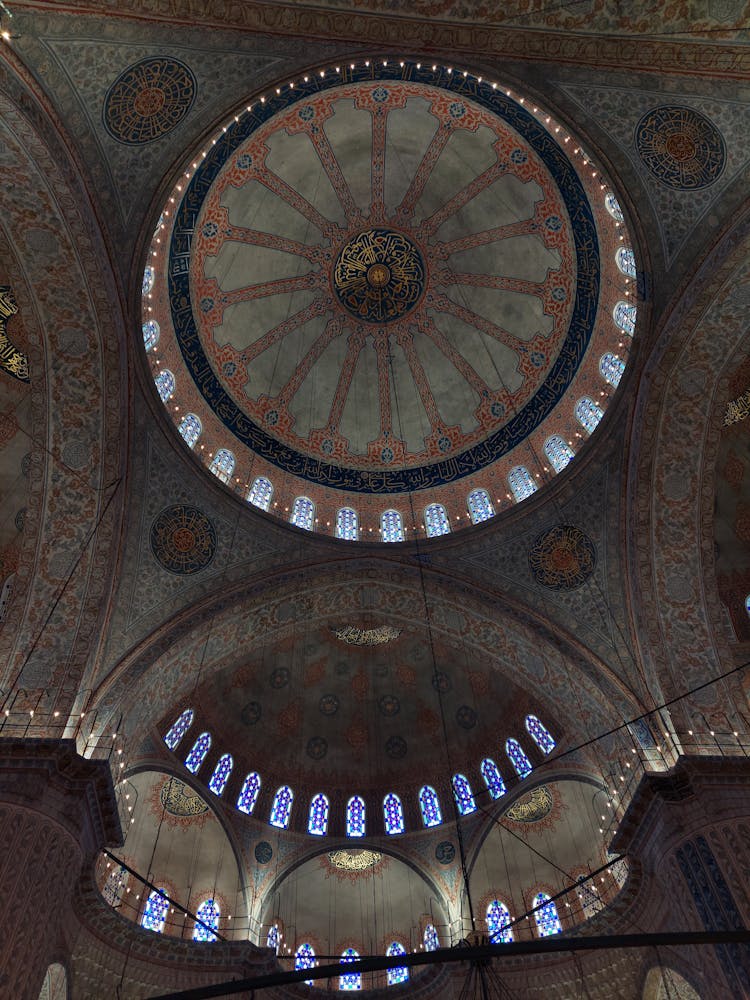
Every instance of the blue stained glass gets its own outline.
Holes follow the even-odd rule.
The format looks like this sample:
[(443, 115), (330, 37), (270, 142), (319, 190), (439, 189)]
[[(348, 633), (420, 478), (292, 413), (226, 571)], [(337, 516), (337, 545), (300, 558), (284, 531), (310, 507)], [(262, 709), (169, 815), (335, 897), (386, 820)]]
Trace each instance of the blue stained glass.
[[(298, 947), (295, 954), (295, 970), (303, 970), (313, 968), (315, 964), (315, 953), (311, 945), (305, 942)], [(306, 985), (312, 985), (313, 980), (306, 980)]]
[(625, 220), (619, 203), (614, 195), (608, 192), (605, 197), (605, 206), (610, 215), (618, 222), (622, 223)]
[(227, 449), (222, 448), (217, 451), (214, 456), (209, 467), (210, 471), (215, 475), (224, 483), (228, 483), (235, 468), (235, 457), (232, 452)]
[(352, 837), (361, 837), (365, 835), (365, 804), (363, 799), (359, 796), (354, 796), (347, 802), (346, 817), (346, 822), (347, 836)]
[(630, 278), (636, 278), (637, 272), (634, 253), (632, 249), (625, 247), (619, 247), (616, 256), (616, 262), (620, 271)]
[(313, 503), (308, 497), (300, 496), (295, 499), (290, 519), (290, 523), (306, 530), (312, 530), (314, 523), (314, 514), (315, 508)]
[(517, 466), (511, 470), (508, 476), (508, 481), (515, 498), (516, 502), (520, 502), (532, 495), (537, 489), (537, 485), (528, 469), (524, 466)]
[(582, 397), (575, 406), (575, 414), (576, 418), (589, 434), (593, 433), (603, 416), (603, 411), (589, 397)]
[(433, 924), (428, 924), (425, 928), (423, 936), (424, 947), (426, 951), (435, 951), (439, 949), (439, 940), (437, 932)]
[(329, 816), (329, 800), (324, 794), (319, 793), (312, 799), (309, 810), (308, 829), (309, 833), (315, 835), (325, 835), (327, 831), (328, 820)]
[(269, 929), (267, 936), (266, 946), (273, 949), (276, 953), (279, 943), (279, 930), (278, 926), (274, 924)]
[(349, 540), (357, 540), (358, 536), (358, 519), (356, 511), (351, 508), (342, 508), (337, 512), (336, 529), (336, 534), (338, 538)]
[(555, 904), (547, 894), (540, 892), (534, 898), (532, 908), (535, 912), (535, 917), (539, 934), (542, 937), (550, 936), (559, 933), (561, 933), (562, 929)]
[(225, 754), (220, 759), (209, 782), (209, 789), (217, 795), (221, 795), (223, 792), (233, 767), (233, 760), (231, 754)]
[(442, 815), (437, 794), (432, 786), (423, 786), (419, 793), (419, 801), (423, 822), (425, 827), (430, 827), (438, 825), (442, 822)]
[(144, 270), (142, 285), (142, 294), (146, 295), (152, 291), (155, 278), (155, 272), (153, 267), (147, 266)]
[(476, 810), (476, 803), (469, 783), (466, 777), (460, 774), (456, 774), (453, 778), (453, 786), (454, 794), (459, 813), (462, 815), (470, 814)]
[(520, 778), (525, 778), (532, 770), (532, 766), (528, 758), (518, 742), (513, 738), (506, 740), (506, 752)]
[(750, 616), (750, 594), (748, 594), (745, 599), (745, 605), (746, 611)]
[(146, 929), (159, 933), (163, 931), (169, 907), (169, 902), (166, 896), (164, 889), (160, 888), (151, 891), (148, 897), (141, 920), (141, 926)]
[(270, 819), (270, 824), (283, 829), (287, 828), (289, 822), (293, 800), (293, 793), (289, 786), (281, 786), (276, 793), (272, 807)]
[(572, 448), (559, 436), (553, 436), (548, 438), (544, 445), (544, 451), (547, 458), (550, 462), (555, 472), (559, 473), (566, 467), (575, 454)]
[(633, 336), (635, 331), (636, 313), (637, 313), (636, 306), (620, 300), (616, 305), (613, 311), (613, 317), (616, 324), (621, 330), (631, 336)]
[[(392, 986), (407, 981), (409, 977), (409, 972), (408, 967), (397, 967), (389, 969), (387, 973), (387, 985)], [(394, 941), (389, 946), (386, 953), (388, 957), (402, 956), (406, 954), (406, 950), (403, 945), (398, 942)]]
[(193, 774), (197, 773), (205, 758), (211, 745), (211, 737), (209, 733), (205, 732), (199, 736), (185, 761), (185, 764), (188, 770)]
[[(339, 978), (339, 990), (346, 991), (356, 991), (361, 990), (361, 974), (357, 972), (342, 974)], [(341, 959), (341, 964), (350, 963), (356, 961), (359, 957), (358, 952), (352, 948), (347, 948), (343, 953)]]
[(511, 916), (507, 907), (498, 900), (494, 900), (488, 905), (486, 914), (487, 926), (491, 943), (509, 943), (513, 941), (513, 935), (512, 930), (509, 926), (511, 922)]
[(149, 351), (153, 349), (159, 341), (160, 333), (160, 328), (157, 320), (149, 320), (142, 325), (142, 331), (145, 351)]
[(483, 778), (492, 798), (497, 799), (503, 796), (506, 792), (506, 787), (497, 766), (493, 760), (489, 758), (485, 758), (482, 762), (480, 768)]
[(599, 367), (600, 372), (606, 382), (616, 388), (618, 386), (625, 369), (625, 362), (614, 354), (608, 352), (603, 355), (600, 360)]
[(450, 532), (450, 527), (446, 511), (442, 504), (435, 503), (428, 506), (424, 512), (424, 517), (426, 532), (428, 537), (436, 537)]
[(166, 744), (170, 750), (174, 750), (180, 742), (191, 725), (194, 717), (193, 709), (186, 709), (179, 717), (172, 726), (164, 738)]
[(555, 741), (547, 729), (536, 716), (530, 715), (526, 717), (525, 724), (527, 730), (543, 753), (548, 754), (552, 752), (556, 745)]
[(194, 413), (188, 413), (183, 418), (179, 426), (179, 432), (190, 448), (194, 447), (202, 431), (202, 425), (200, 419)]
[(175, 380), (171, 371), (165, 369), (158, 373), (154, 381), (161, 399), (164, 404), (172, 397), (175, 390)]
[(400, 542), (404, 540), (404, 534), (402, 518), (399, 512), (390, 508), (381, 515), (381, 534), (383, 542)]
[(213, 932), (218, 930), (220, 915), (220, 908), (214, 899), (206, 899), (198, 908), (196, 915), (202, 924), (196, 923), (193, 933), (193, 940), (201, 942), (211, 942), (217, 940), (217, 935)]
[(385, 796), (383, 804), (385, 832), (390, 835), (399, 834), (403, 833), (405, 829), (403, 809), (400, 797), (392, 792)]
[(472, 523), (476, 524), (491, 518), (495, 513), (494, 509), (487, 491), (483, 489), (476, 489), (469, 494), (467, 502), (469, 512), (471, 517)]
[(237, 801), (237, 808), (241, 811), (247, 814), (251, 814), (257, 801), (261, 785), (261, 780), (259, 774), (252, 772), (246, 776), (241, 792)]
[(262, 477), (256, 477), (250, 490), (247, 495), (247, 501), (264, 511), (268, 511), (273, 494), (273, 486), (269, 479)]

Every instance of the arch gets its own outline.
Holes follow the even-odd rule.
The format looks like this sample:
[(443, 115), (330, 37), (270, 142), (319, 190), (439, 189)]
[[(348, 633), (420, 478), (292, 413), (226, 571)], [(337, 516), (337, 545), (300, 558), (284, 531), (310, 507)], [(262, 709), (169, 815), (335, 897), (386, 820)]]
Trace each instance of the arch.
[(558, 435), (553, 435), (545, 441), (544, 450), (546, 456), (556, 473), (563, 471), (575, 456), (575, 453), (568, 443), (563, 438)]
[(535, 715), (528, 715), (525, 720), (525, 725), (527, 730), (541, 751), (546, 755), (550, 753), (554, 750), (556, 745), (555, 741), (548, 730)]
[[(315, 963), (315, 953), (311, 944), (307, 942), (303, 942), (295, 951), (295, 970), (306, 970), (314, 967)], [(306, 980), (306, 985), (312, 985), (313, 980)]]
[(468, 815), (476, 810), (476, 804), (470, 784), (467, 778), (462, 774), (455, 774), (452, 780), (454, 795), (458, 811), (460, 815)]
[(660, 965), (651, 969), (647, 974), (642, 995), (642, 1000), (701, 1000), (700, 995), (687, 979), (674, 969)]
[(246, 776), (239, 796), (237, 802), (237, 809), (249, 815), (252, 814), (254, 808), (257, 801), (261, 786), (261, 780), (258, 772), (251, 772)]
[(577, 882), (579, 883), (578, 894), (584, 916), (587, 919), (593, 917), (603, 908), (604, 904), (602, 900), (598, 895), (593, 880), (586, 875), (582, 874), (577, 877)]
[(503, 796), (506, 792), (506, 787), (496, 763), (490, 758), (484, 758), (480, 766), (480, 770), (488, 790), (492, 799), (495, 800)]
[(428, 828), (442, 823), (442, 814), (437, 793), (433, 787), (427, 785), (422, 787), (419, 793), (419, 801), (422, 818), (424, 826)]
[(115, 865), (111, 872), (110, 872), (102, 889), (102, 895), (105, 900), (111, 907), (116, 908), (121, 904), (123, 894), (127, 886), (129, 875), (128, 871), (123, 867)]
[(336, 518), (336, 537), (346, 540), (357, 541), (359, 533), (357, 512), (353, 508), (343, 507), (338, 510)]
[(486, 915), (487, 928), (491, 943), (509, 943), (513, 941), (513, 934), (511, 926), (512, 918), (507, 906), (497, 899), (493, 899), (487, 906)]
[(637, 311), (636, 306), (620, 299), (613, 309), (613, 318), (617, 327), (625, 333), (632, 337), (635, 332), (636, 317)]
[(185, 761), (185, 766), (192, 774), (196, 774), (203, 762), (211, 746), (211, 737), (208, 732), (204, 732), (199, 736)]
[(555, 903), (551, 899), (549, 895), (543, 892), (539, 892), (534, 897), (532, 904), (538, 932), (540, 937), (550, 936), (562, 932), (562, 928)]
[(532, 495), (537, 489), (537, 485), (533, 477), (529, 471), (525, 466), (517, 466), (512, 469), (508, 475), (508, 482), (516, 502), (520, 502)]
[[(342, 973), (339, 978), (339, 990), (344, 991), (357, 991), (362, 989), (360, 972), (353, 972), (351, 973)], [(350, 947), (343, 952), (340, 961), (342, 965), (356, 961), (359, 957), (359, 953), (355, 949)]]
[(68, 996), (68, 980), (66, 968), (61, 963), (55, 962), (47, 968), (41, 990), (39, 996), (39, 1000), (67, 1000)]
[(428, 537), (436, 537), (446, 534), (450, 532), (450, 526), (448, 517), (444, 506), (439, 503), (434, 503), (427, 506), (424, 511), (424, 520), (426, 533)]
[(165, 743), (170, 750), (174, 751), (181, 741), (185, 734), (192, 724), (194, 716), (193, 710), (189, 708), (184, 711), (173, 724), (164, 738)]
[(393, 835), (404, 833), (405, 829), (403, 807), (400, 797), (394, 793), (388, 793), (383, 800), (384, 823), (386, 834)]
[(288, 828), (294, 796), (290, 787), (286, 785), (279, 787), (276, 793), (274, 799), (269, 820), (270, 824), (279, 828), (284, 829)]
[(247, 501), (257, 507), (265, 511), (269, 510), (270, 505), (273, 495), (273, 486), (271, 482), (268, 478), (261, 476), (257, 476), (253, 482), (251, 487), (246, 496)]
[(622, 246), (618, 248), (615, 257), (617, 266), (622, 273), (630, 278), (635, 279), (637, 275), (637, 270), (635, 260), (635, 256), (633, 250), (628, 247)]
[[(387, 985), (390, 986), (405, 982), (409, 979), (409, 969), (405, 966), (399, 967), (389, 968), (387, 972)], [(387, 957), (394, 957), (406, 955), (406, 949), (399, 941), (393, 941), (388, 947), (386, 951)]]
[(142, 294), (147, 295), (152, 291), (155, 279), (155, 269), (151, 266), (146, 266), (144, 270), (142, 284)]
[(222, 756), (217, 764), (208, 784), (209, 789), (218, 796), (222, 794), (225, 788), (233, 767), (233, 759), (231, 755), (227, 753)]
[(425, 928), (423, 934), (423, 943), (425, 951), (434, 951), (438, 950), (440, 946), (438, 934), (435, 927), (432, 923), (428, 923)]
[(588, 433), (592, 434), (598, 425), (604, 414), (600, 407), (595, 404), (589, 397), (583, 397), (577, 403), (575, 409), (575, 417)]
[(158, 373), (154, 380), (158, 392), (162, 402), (167, 403), (174, 393), (175, 389), (175, 381), (173, 373), (169, 369), (164, 369)]
[(145, 929), (160, 933), (163, 931), (169, 906), (169, 902), (166, 896), (166, 892), (163, 888), (157, 887), (149, 893), (141, 919), (141, 926)]
[(212, 898), (208, 898), (201, 903), (196, 912), (197, 918), (203, 923), (196, 923), (193, 932), (193, 941), (200, 942), (212, 942), (217, 940), (217, 934), (214, 932), (218, 930), (220, 917), (220, 905)]
[(221, 482), (228, 484), (235, 469), (236, 461), (234, 454), (229, 450), (221, 447), (215, 454), (210, 464), (209, 469)]
[(531, 772), (533, 768), (527, 756), (516, 739), (510, 738), (506, 742), (506, 753), (518, 775), (522, 779), (528, 776)]
[(158, 343), (160, 336), (160, 328), (157, 320), (151, 319), (142, 324), (142, 332), (145, 352), (151, 351)]
[(495, 515), (495, 511), (490, 498), (488, 491), (482, 488), (479, 488), (472, 491), (467, 498), (467, 507), (473, 524), (477, 524), (489, 519)]
[(319, 836), (326, 834), (328, 825), (330, 803), (328, 797), (322, 793), (318, 793), (311, 801), (309, 810), (308, 823), (308, 833)]
[(314, 524), (315, 506), (312, 500), (305, 496), (298, 496), (294, 502), (291, 514), (289, 519), (290, 523), (305, 530), (312, 531)]
[(394, 509), (388, 509), (381, 514), (380, 523), (380, 528), (382, 541), (387, 542), (400, 542), (404, 541), (404, 533), (402, 517), (400, 513)]
[(361, 796), (355, 795), (350, 798), (347, 804), (346, 811), (346, 832), (348, 837), (361, 837), (365, 836), (366, 829), (366, 821), (365, 802)]
[(606, 352), (600, 359), (599, 366), (600, 373), (607, 383), (616, 388), (618, 387), (622, 376), (625, 370), (625, 363), (622, 359), (610, 352)]
[(202, 424), (198, 416), (191, 412), (183, 417), (178, 428), (181, 435), (188, 446), (192, 449), (197, 442), (202, 432)]
[(617, 199), (613, 193), (609, 192), (605, 195), (605, 207), (609, 214), (614, 218), (616, 222), (623, 223), (624, 221), (624, 215)]

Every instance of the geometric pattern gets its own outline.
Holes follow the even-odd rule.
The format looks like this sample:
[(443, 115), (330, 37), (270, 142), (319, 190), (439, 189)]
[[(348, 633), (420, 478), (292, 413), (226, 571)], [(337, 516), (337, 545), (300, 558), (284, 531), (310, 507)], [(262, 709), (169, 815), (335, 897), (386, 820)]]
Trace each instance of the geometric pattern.
[(168, 571), (180, 575), (190, 575), (207, 567), (212, 560), (216, 550), (217, 538), (214, 526), (205, 514), (197, 508), (186, 504), (180, 504), (166, 508), (157, 516), (151, 528), (150, 539), (152, 551), (158, 562)]
[(109, 134), (119, 142), (132, 145), (144, 144), (164, 136), (178, 125), (191, 109), (196, 95), (196, 80), (189, 68), (180, 61), (170, 58), (149, 58), (141, 61), (127, 68), (111, 86), (105, 98), (103, 112), (103, 123)]
[(726, 162), (726, 147), (721, 133), (709, 119), (696, 110), (680, 106), (663, 106), (652, 109), (641, 117), (635, 131), (635, 140), (638, 153), (644, 164), (659, 181), (669, 187), (680, 190), (695, 190), (709, 186), (720, 177)]
[(535, 540), (529, 552), (528, 559), (530, 570), (536, 582), (541, 585), (557, 591), (577, 589), (593, 575), (596, 564), (596, 549), (592, 540), (579, 528), (569, 525), (558, 525), (540, 534)]

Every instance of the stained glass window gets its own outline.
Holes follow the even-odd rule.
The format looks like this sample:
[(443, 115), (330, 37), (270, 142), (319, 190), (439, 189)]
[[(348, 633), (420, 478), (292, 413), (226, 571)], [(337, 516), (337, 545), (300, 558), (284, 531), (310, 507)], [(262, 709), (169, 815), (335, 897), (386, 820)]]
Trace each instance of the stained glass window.
[(493, 760), (489, 758), (485, 758), (482, 762), (480, 767), (481, 773), (492, 799), (497, 799), (503, 796), (506, 792), (506, 787), (497, 766)]
[(439, 940), (437, 932), (433, 924), (428, 924), (425, 928), (423, 938), (424, 947), (426, 951), (436, 951), (439, 947)]
[(193, 721), (194, 714), (192, 709), (186, 709), (179, 717), (172, 726), (164, 738), (166, 744), (170, 750), (174, 750), (180, 742)]
[(390, 835), (399, 834), (403, 833), (405, 829), (403, 809), (400, 797), (392, 792), (385, 796), (383, 802), (384, 822), (386, 833)]
[(470, 784), (466, 777), (461, 774), (456, 774), (452, 779), (454, 794), (458, 810), (461, 815), (466, 815), (476, 811), (476, 805)]
[(750, 616), (750, 594), (748, 594), (745, 599), (745, 603), (746, 611)]
[(544, 445), (544, 451), (547, 458), (551, 464), (554, 470), (558, 473), (565, 469), (575, 454), (572, 448), (566, 443), (562, 437), (556, 435), (547, 439)]
[(175, 390), (175, 380), (171, 371), (166, 369), (159, 372), (154, 381), (161, 399), (164, 404), (172, 397)]
[(365, 835), (365, 804), (363, 799), (359, 796), (354, 796), (347, 802), (346, 817), (346, 822), (347, 836), (352, 837), (361, 837)]
[(613, 311), (613, 315), (616, 325), (623, 331), (632, 337), (635, 331), (636, 313), (636, 306), (620, 300), (616, 305)]
[(259, 774), (252, 772), (246, 776), (241, 792), (237, 801), (237, 808), (241, 811), (247, 814), (251, 814), (257, 801), (261, 785), (261, 780)]
[(155, 275), (154, 267), (148, 266), (144, 270), (142, 286), (142, 294), (146, 295), (151, 292), (154, 283)]
[(282, 786), (277, 790), (271, 810), (270, 824), (286, 830), (289, 822), (293, 800), (293, 793), (289, 786)]
[(404, 534), (402, 518), (399, 512), (390, 508), (381, 514), (381, 534), (383, 542), (400, 542), (404, 540)]
[(424, 517), (426, 532), (428, 537), (436, 537), (450, 532), (450, 526), (446, 511), (442, 504), (435, 503), (428, 506), (424, 512)]
[(516, 502), (520, 502), (533, 494), (537, 489), (537, 485), (533, 477), (526, 467), (522, 466), (517, 466), (511, 470), (508, 476), (508, 481), (515, 498)]
[[(303, 970), (313, 968), (315, 964), (315, 954), (311, 945), (305, 942), (298, 947), (295, 954), (295, 970)], [(312, 985), (313, 980), (306, 980), (306, 985)]]
[(290, 523), (306, 530), (312, 530), (314, 522), (314, 514), (315, 508), (313, 503), (308, 497), (300, 496), (295, 499), (290, 519)]
[(622, 273), (631, 278), (635, 278), (637, 273), (634, 253), (632, 249), (625, 247), (621, 247), (617, 249), (616, 258), (616, 262), (618, 267)]
[(575, 414), (576, 418), (589, 434), (593, 433), (603, 416), (603, 411), (589, 397), (582, 397), (575, 406)]
[(442, 815), (437, 794), (432, 786), (423, 786), (419, 793), (419, 801), (423, 822), (425, 827), (430, 827), (438, 825), (442, 822)]
[(213, 899), (206, 899), (198, 908), (196, 915), (202, 923), (196, 923), (193, 932), (193, 940), (201, 942), (211, 942), (217, 940), (217, 935), (213, 932), (218, 930), (220, 915), (220, 908), (217, 902)]
[[(339, 990), (346, 991), (356, 991), (361, 990), (361, 974), (357, 972), (342, 974), (339, 978)], [(346, 964), (356, 961), (359, 957), (358, 952), (352, 948), (347, 948), (343, 953), (341, 959), (341, 964)]]
[(327, 831), (328, 820), (329, 816), (329, 799), (323, 794), (319, 792), (312, 800), (310, 805), (308, 823), (308, 833), (315, 835), (325, 835)]
[[(409, 977), (409, 971), (407, 966), (388, 969), (387, 976), (387, 985), (392, 986), (407, 981)], [(388, 957), (402, 956), (406, 954), (406, 950), (401, 943), (394, 941), (389, 946), (386, 953)]]
[(532, 766), (528, 758), (518, 742), (513, 738), (506, 740), (506, 752), (520, 778), (525, 778), (532, 770)]
[(262, 477), (256, 477), (247, 496), (247, 501), (265, 511), (268, 511), (273, 494), (273, 486), (269, 479)]
[(102, 890), (103, 897), (108, 904), (113, 907), (119, 906), (127, 884), (129, 874), (126, 869), (116, 865), (110, 873)]
[(596, 915), (603, 908), (603, 903), (598, 894), (592, 879), (583, 875), (579, 875), (577, 880), (579, 884), (578, 893), (584, 915), (588, 919)]
[(491, 943), (509, 943), (513, 941), (513, 933), (510, 927), (511, 917), (509, 909), (497, 899), (490, 902), (487, 908), (486, 915), (487, 926)]
[(142, 331), (145, 351), (149, 351), (153, 349), (159, 341), (160, 333), (160, 327), (156, 320), (149, 320), (142, 325)]
[(186, 768), (193, 774), (197, 773), (205, 758), (211, 745), (211, 737), (208, 732), (204, 732), (199, 736), (185, 761)]
[(599, 369), (601, 374), (607, 383), (616, 388), (618, 386), (625, 369), (625, 362), (614, 354), (607, 352), (600, 358)]
[(278, 926), (274, 924), (269, 928), (267, 936), (266, 946), (273, 949), (276, 953), (279, 943), (279, 930)]
[(561, 933), (562, 929), (555, 904), (547, 894), (540, 892), (534, 897), (532, 908), (535, 912), (535, 917), (539, 935), (543, 937)]
[(183, 418), (179, 425), (179, 431), (183, 438), (190, 448), (194, 447), (202, 431), (202, 425), (200, 419), (193, 413), (188, 413)]
[(336, 534), (338, 538), (349, 540), (357, 540), (358, 536), (358, 521), (357, 512), (351, 508), (342, 508), (337, 512), (336, 527)]
[(618, 222), (622, 223), (624, 221), (624, 217), (622, 211), (616, 198), (613, 194), (607, 193), (605, 197), (605, 206), (610, 215)]
[(210, 471), (215, 475), (224, 483), (228, 483), (234, 471), (236, 462), (234, 454), (227, 449), (222, 448), (217, 451), (214, 456), (209, 467)]
[(141, 926), (146, 929), (159, 933), (163, 932), (169, 907), (169, 903), (164, 888), (159, 888), (151, 891), (148, 897), (141, 920)]
[(556, 745), (555, 741), (547, 729), (535, 715), (528, 715), (525, 720), (525, 725), (527, 730), (534, 740), (539, 748), (544, 754), (548, 754), (552, 752)]
[(483, 489), (475, 489), (468, 495), (467, 504), (471, 519), (474, 524), (482, 522), (494, 516), (495, 511), (487, 491)]
[(233, 765), (233, 760), (231, 754), (224, 754), (220, 759), (209, 782), (209, 789), (217, 795), (221, 795), (223, 792), (231, 772)]

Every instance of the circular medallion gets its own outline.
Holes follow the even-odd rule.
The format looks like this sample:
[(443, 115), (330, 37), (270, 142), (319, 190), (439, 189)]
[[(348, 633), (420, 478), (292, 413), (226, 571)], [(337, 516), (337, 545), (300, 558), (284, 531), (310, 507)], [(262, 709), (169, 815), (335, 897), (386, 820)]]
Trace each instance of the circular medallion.
[(273, 856), (273, 850), (271, 844), (266, 841), (262, 841), (255, 845), (254, 855), (257, 862), (264, 865), (269, 863)]
[(150, 540), (152, 552), (159, 563), (168, 571), (180, 575), (189, 575), (200, 571), (210, 564), (216, 551), (217, 539), (215, 528), (206, 515), (198, 508), (188, 505), (174, 505), (163, 510), (156, 518), (151, 527)]
[(706, 187), (715, 182), (723, 171), (726, 160), (726, 147), (721, 133), (707, 117), (691, 108), (679, 106), (662, 106), (645, 113), (636, 127), (635, 140), (639, 156), (651, 173), (666, 186), (681, 190), (694, 190)]
[(573, 590), (585, 583), (593, 574), (596, 564), (596, 549), (592, 540), (579, 528), (569, 525), (558, 525), (539, 535), (533, 543), (528, 556), (530, 570), (537, 583), (554, 590)]
[(172, 58), (149, 58), (135, 64), (124, 71), (111, 86), (105, 98), (103, 113), (104, 125), (111, 136), (120, 142), (135, 145), (148, 143), (165, 135), (177, 126), (190, 111), (196, 95), (196, 83), (194, 75), (184, 63)]
[(320, 713), (326, 716), (333, 716), (338, 712), (340, 705), (339, 698), (334, 694), (326, 694), (321, 697), (319, 703), (319, 709)]
[(410, 239), (402, 233), (387, 229), (368, 229), (358, 234), (346, 243), (340, 252), (332, 274), (332, 286), (339, 302), (350, 315), (361, 321), (377, 324), (391, 323), (412, 311), (421, 298), (425, 285), (425, 266), (421, 253)]
[(387, 741), (385, 747), (387, 755), (393, 759), (403, 759), (407, 753), (407, 744), (405, 740), (398, 736), (392, 736)]
[(467, 705), (461, 705), (456, 712), (456, 718), (458, 725), (467, 730), (475, 727), (477, 722), (477, 713), (473, 708)]
[(278, 690), (288, 685), (290, 680), (290, 672), (288, 668), (277, 668), (270, 674), (270, 683), (271, 687)]
[(392, 695), (384, 695), (379, 700), (378, 704), (380, 712), (387, 717), (392, 717), (398, 714), (400, 710), (400, 703), (398, 698)]
[(306, 752), (309, 757), (314, 760), (321, 760), (326, 756), (328, 749), (328, 743), (323, 737), (312, 737), (307, 744)]
[(242, 721), (246, 726), (254, 725), (261, 719), (262, 711), (260, 703), (256, 701), (249, 701), (243, 708), (241, 714)]
[(202, 798), (188, 786), (176, 778), (169, 778), (163, 784), (160, 793), (160, 801), (165, 810), (172, 816), (183, 818), (199, 816), (207, 812), (209, 808)]
[(439, 843), (435, 850), (435, 856), (437, 861), (441, 864), (446, 865), (450, 864), (455, 859), (456, 849), (452, 842), (446, 840)]

